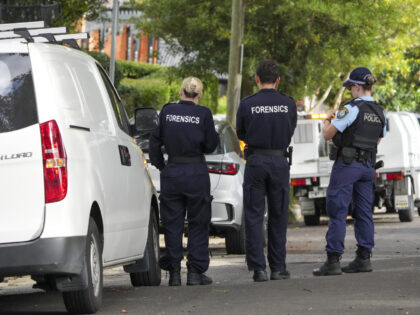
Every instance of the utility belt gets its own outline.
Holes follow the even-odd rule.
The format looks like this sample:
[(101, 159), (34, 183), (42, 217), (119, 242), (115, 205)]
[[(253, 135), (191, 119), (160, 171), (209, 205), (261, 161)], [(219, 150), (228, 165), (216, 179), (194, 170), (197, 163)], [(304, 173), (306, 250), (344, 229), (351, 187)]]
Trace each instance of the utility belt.
[(350, 165), (355, 159), (358, 162), (367, 164), (370, 160), (372, 167), (376, 162), (376, 153), (371, 151), (364, 150), (353, 147), (343, 147), (339, 148), (333, 145), (331, 148), (329, 156), (330, 160), (337, 160), (340, 155), (343, 160), (344, 164)]
[(244, 151), (245, 159), (247, 159), (253, 154), (265, 155), (270, 156), (280, 156), (288, 158), (289, 164), (290, 165), (292, 165), (293, 148), (294, 147), (290, 146), (287, 151), (285, 150), (264, 149), (255, 149), (246, 147)]
[(168, 157), (168, 164), (186, 164), (201, 163), (205, 163), (206, 161), (204, 156), (202, 155), (198, 156), (192, 157), (181, 156)]

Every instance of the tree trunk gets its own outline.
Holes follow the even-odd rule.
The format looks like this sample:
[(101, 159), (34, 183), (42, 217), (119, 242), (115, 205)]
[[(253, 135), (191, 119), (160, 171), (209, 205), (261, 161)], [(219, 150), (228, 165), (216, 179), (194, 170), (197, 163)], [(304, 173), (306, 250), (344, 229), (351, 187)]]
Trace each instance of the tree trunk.
[(341, 73), (338, 73), (336, 77), (332, 80), (330, 84), (324, 93), (321, 98), (314, 106), (310, 108), (310, 112), (314, 110), (319, 106), (326, 100), (330, 93), (336, 79), (340, 77), (341, 75)]
[[(334, 102), (334, 108), (336, 111), (339, 107), (341, 103), (343, 94), (344, 94), (346, 88), (342, 86), (339, 90), (339, 91), (336, 96)], [(350, 75), (350, 72), (346, 74), (344, 81), (348, 80)]]
[(241, 55), (244, 30), (244, 25), (245, 7), (244, 0), (233, 0), (232, 3), (231, 40), (230, 38), (229, 67), (229, 73), (227, 95), (227, 109), (226, 120), (234, 126), (236, 122), (236, 114), (240, 99), (241, 83), (242, 79), (241, 68)]

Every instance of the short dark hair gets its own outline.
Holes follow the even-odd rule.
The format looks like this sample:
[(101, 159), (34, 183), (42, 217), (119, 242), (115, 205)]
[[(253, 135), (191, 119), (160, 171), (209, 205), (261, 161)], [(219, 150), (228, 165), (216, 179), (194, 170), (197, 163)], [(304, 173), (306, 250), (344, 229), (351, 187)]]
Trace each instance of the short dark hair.
[(276, 61), (268, 59), (264, 60), (261, 60), (258, 65), (256, 73), (260, 79), (261, 83), (275, 83), (275, 82), (279, 76), (279, 67)]

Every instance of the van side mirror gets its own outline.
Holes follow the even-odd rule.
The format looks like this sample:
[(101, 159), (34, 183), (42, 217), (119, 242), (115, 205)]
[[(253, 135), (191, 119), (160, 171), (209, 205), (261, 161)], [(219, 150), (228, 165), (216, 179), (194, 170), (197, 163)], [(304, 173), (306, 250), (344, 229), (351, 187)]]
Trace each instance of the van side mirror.
[(135, 119), (134, 126), (133, 130), (135, 134), (146, 134), (151, 132), (157, 128), (158, 126), (159, 117), (156, 109), (152, 108), (137, 108), (135, 111)]

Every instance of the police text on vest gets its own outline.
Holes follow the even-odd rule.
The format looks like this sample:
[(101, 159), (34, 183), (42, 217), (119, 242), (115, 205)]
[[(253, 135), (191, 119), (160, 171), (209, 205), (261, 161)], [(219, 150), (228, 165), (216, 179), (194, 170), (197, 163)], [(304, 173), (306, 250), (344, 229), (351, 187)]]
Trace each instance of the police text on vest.
[(381, 123), (380, 119), (376, 114), (370, 113), (364, 113), (364, 121), (366, 121), (374, 123)]
[(251, 113), (253, 114), (257, 114), (276, 113), (287, 113), (288, 111), (288, 107), (284, 105), (267, 105), (265, 106), (255, 106), (251, 108)]
[(172, 122), (183, 123), (188, 123), (199, 124), (200, 120), (200, 117), (194, 116), (173, 115), (166, 115), (166, 121)]

